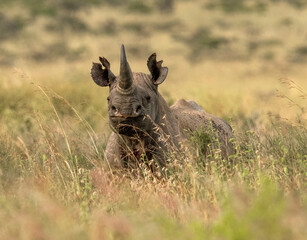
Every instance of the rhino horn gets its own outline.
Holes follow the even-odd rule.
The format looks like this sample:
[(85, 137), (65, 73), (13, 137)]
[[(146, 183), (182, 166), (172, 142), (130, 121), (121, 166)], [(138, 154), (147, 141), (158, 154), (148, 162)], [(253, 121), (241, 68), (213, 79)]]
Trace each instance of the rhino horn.
[(126, 57), (125, 48), (123, 44), (121, 47), (120, 65), (120, 69), (119, 80), (117, 88), (121, 93), (128, 94), (132, 92), (133, 90), (133, 77), (132, 72)]

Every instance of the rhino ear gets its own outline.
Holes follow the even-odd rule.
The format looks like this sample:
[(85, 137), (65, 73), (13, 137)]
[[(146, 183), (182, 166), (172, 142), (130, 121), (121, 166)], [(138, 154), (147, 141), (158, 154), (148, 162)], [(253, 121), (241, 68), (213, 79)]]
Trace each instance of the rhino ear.
[(115, 80), (115, 75), (111, 72), (110, 68), (110, 64), (107, 59), (106, 59), (103, 57), (99, 57), (99, 59), (102, 64), (98, 63), (93, 63), (91, 71), (91, 75), (93, 79), (96, 84), (103, 87), (106, 86), (110, 86)]
[(152, 80), (155, 85), (159, 85), (160, 84), (166, 79), (168, 72), (168, 68), (166, 67), (162, 67), (163, 60), (162, 62), (162, 60), (158, 62), (156, 60), (156, 53), (154, 53), (148, 58), (147, 65), (149, 70), (152, 76)]

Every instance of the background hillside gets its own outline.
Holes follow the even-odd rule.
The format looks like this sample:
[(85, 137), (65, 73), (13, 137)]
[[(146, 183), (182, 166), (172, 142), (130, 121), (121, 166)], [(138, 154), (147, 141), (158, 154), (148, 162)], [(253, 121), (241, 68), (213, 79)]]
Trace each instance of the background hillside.
[[(248, 239), (304, 239), (306, 235), (307, 213), (306, 191), (307, 169), (307, 131), (306, 127), (307, 83), (307, 0), (193, 0), (189, 1), (173, 0), (86, 0), (0, 0), (0, 239)], [(145, 61), (154, 51), (169, 69), (168, 79), (158, 88), (170, 105), (180, 98), (193, 99), (207, 111), (230, 122), (234, 130), (237, 152), (231, 163), (223, 161), (217, 152), (207, 159), (201, 154), (202, 144), (208, 140), (202, 132), (191, 136), (191, 148), (174, 155), (166, 179), (157, 179), (144, 169), (140, 177), (109, 176), (100, 169), (107, 139), (110, 132), (107, 121), (107, 103), (108, 89), (95, 86), (90, 76), (91, 63), (103, 55), (109, 60), (113, 72), (118, 74), (120, 46), (124, 42), (129, 62), (133, 71), (148, 72)]]

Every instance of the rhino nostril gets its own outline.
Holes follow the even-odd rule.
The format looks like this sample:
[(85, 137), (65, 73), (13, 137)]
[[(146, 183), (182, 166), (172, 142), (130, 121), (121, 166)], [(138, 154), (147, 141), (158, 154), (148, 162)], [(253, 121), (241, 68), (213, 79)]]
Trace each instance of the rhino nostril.
[(112, 111), (116, 112), (117, 110), (115, 106), (113, 104), (111, 107)]
[(138, 105), (136, 108), (135, 112), (137, 113), (135, 114), (140, 114), (142, 109), (141, 105)]

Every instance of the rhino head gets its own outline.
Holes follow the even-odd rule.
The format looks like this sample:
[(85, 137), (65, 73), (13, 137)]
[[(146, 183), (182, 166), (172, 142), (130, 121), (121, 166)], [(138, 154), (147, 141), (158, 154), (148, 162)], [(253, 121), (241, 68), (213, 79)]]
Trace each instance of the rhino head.
[(149, 133), (152, 131), (154, 123), (159, 116), (159, 102), (158, 85), (164, 81), (168, 72), (168, 67), (162, 67), (162, 61), (156, 62), (156, 55), (154, 52), (148, 59), (147, 64), (150, 74), (138, 73), (134, 73), (132, 72), (127, 59), (124, 45), (121, 46), (120, 67), (120, 71), (119, 76), (115, 76), (110, 69), (110, 64), (107, 59), (103, 57), (98, 57), (101, 63), (93, 63), (91, 74), (93, 79), (96, 84), (102, 87), (109, 86), (108, 106), (109, 122), (112, 129), (120, 134), (130, 136), (146, 132)]

